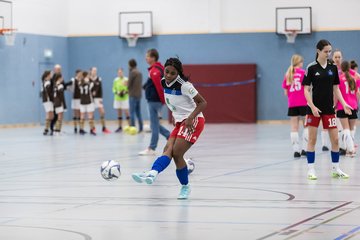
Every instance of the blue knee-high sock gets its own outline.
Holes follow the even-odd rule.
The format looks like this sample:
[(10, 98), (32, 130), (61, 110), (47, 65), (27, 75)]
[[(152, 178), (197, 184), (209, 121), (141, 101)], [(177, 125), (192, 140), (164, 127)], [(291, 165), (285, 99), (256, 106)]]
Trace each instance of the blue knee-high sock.
[(161, 172), (168, 167), (171, 161), (171, 159), (167, 156), (163, 155), (163, 156), (158, 157), (154, 163), (153, 162), (152, 170), (156, 170), (159, 174)]
[(308, 164), (313, 164), (315, 161), (315, 152), (309, 152), (308, 150), (307, 154), (307, 158)]
[(339, 152), (335, 152), (331, 151), (331, 158), (333, 163), (338, 163), (339, 161)]
[(177, 169), (176, 172), (176, 174), (179, 180), (182, 185), (187, 185), (189, 181), (188, 180), (188, 169), (186, 165), (185, 167), (181, 169)]

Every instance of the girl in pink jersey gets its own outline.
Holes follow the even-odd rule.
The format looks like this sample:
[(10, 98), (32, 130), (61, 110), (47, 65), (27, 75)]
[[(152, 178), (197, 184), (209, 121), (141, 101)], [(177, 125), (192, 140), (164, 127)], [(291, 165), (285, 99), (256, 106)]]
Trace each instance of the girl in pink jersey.
[(344, 141), (344, 147), (347, 151), (347, 155), (353, 157), (355, 156), (354, 139), (355, 132), (354, 129), (356, 122), (357, 117), (358, 101), (357, 97), (358, 91), (358, 86), (357, 86), (354, 72), (352, 75), (350, 72), (350, 63), (344, 60), (341, 64), (341, 70), (342, 72), (339, 77), (340, 81), (339, 87), (345, 101), (348, 105), (352, 107), (352, 115), (346, 115), (343, 107), (338, 101), (337, 106), (337, 118), (339, 118), (343, 129), (342, 133), (342, 137)]
[[(341, 66), (341, 64), (343, 60), (343, 56), (341, 50), (337, 49), (333, 51), (332, 56), (332, 60), (333, 64), (337, 66), (339, 76), (339, 78), (342, 73)], [(346, 145), (344, 140), (345, 138), (343, 131), (341, 122), (339, 118), (338, 119), (338, 124), (337, 122), (339, 134), (339, 148), (340, 155), (345, 155), (346, 153)]]
[(303, 79), (305, 71), (302, 69), (303, 65), (303, 57), (296, 54), (291, 57), (291, 64), (288, 69), (285, 76), (283, 81), (282, 86), (284, 90), (284, 94), (288, 97), (288, 116), (290, 117), (291, 131), (290, 136), (295, 158), (301, 157), (301, 155), (306, 156), (306, 151), (308, 135), (308, 131), (305, 127), (303, 131), (302, 142), (302, 149), (300, 149), (299, 138), (299, 123), (302, 117), (306, 116), (307, 102), (304, 95), (304, 90), (302, 84)]
[(354, 72), (355, 76), (356, 76), (357, 84), (360, 85), (359, 79), (360, 81), (360, 75), (358, 69), (359, 71), (358, 66), (358, 65), (355, 60), (351, 60), (350, 63), (350, 73)]
[(350, 63), (350, 68), (354, 71), (358, 73), (358, 65), (355, 60), (351, 60)]

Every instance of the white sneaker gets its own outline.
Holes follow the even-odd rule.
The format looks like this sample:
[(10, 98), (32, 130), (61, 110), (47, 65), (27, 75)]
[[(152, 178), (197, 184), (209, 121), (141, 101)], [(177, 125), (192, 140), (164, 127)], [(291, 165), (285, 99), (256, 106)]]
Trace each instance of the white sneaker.
[(190, 195), (191, 190), (189, 185), (182, 185), (182, 187), (179, 194), (177, 199), (182, 200), (188, 199), (189, 193)]
[(349, 175), (345, 173), (339, 168), (335, 169), (333, 167), (332, 172), (332, 176), (333, 178), (348, 179), (349, 177)]
[(150, 185), (151, 184), (154, 182), (157, 176), (157, 175), (149, 173), (148, 173), (145, 179), (145, 182)]
[(317, 180), (316, 172), (315, 169), (309, 169), (308, 172), (308, 179), (311, 180)]
[(139, 183), (141, 183), (145, 181), (146, 176), (146, 172), (142, 172), (144, 173), (134, 173), (133, 172), (132, 177), (134, 180), (135, 181)]
[(145, 149), (145, 150), (138, 153), (138, 154), (143, 156), (148, 155), (156, 155), (156, 151), (153, 150), (149, 148)]
[(132, 177), (136, 182), (141, 183), (145, 182), (150, 185), (151, 184), (154, 182), (157, 176), (157, 171), (151, 170), (150, 171), (139, 173), (134, 173), (133, 172)]

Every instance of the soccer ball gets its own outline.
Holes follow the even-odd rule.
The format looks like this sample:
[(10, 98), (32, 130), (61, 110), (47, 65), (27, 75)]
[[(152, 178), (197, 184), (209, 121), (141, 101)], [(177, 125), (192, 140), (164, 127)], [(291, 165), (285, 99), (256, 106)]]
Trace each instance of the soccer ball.
[(131, 128), (130, 126), (127, 132), (128, 134), (133, 135), (137, 134), (137, 132), (138, 132), (136, 127), (131, 126)]
[(120, 177), (121, 173), (120, 168), (120, 164), (117, 162), (112, 160), (108, 160), (108, 161), (103, 162), (101, 166), (101, 174), (104, 179), (109, 181), (118, 179)]
[(136, 135), (137, 133), (138, 132), (136, 127), (132, 126), (127, 126), (124, 128), (124, 132), (131, 135)]
[(194, 171), (195, 167), (194, 161), (191, 160), (193, 159), (186, 159), (185, 161), (187, 165), (188, 171), (189, 176), (193, 171)]

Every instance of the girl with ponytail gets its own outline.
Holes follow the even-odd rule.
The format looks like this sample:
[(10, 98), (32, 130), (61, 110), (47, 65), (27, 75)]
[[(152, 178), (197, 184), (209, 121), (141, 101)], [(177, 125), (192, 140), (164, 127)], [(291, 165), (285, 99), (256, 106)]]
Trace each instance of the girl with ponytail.
[(290, 135), (291, 142), (294, 153), (294, 158), (298, 158), (302, 156), (300, 155), (306, 156), (306, 151), (308, 135), (307, 128), (304, 128), (302, 136), (302, 147), (300, 147), (299, 134), (299, 126), (301, 121), (306, 114), (307, 104), (304, 94), (304, 90), (302, 84), (303, 79), (305, 71), (302, 69), (303, 65), (303, 57), (297, 54), (294, 54), (291, 59), (291, 63), (286, 73), (283, 81), (282, 86), (284, 90), (284, 94), (288, 97), (288, 115), (290, 119), (291, 130)]
[(355, 78), (355, 74), (350, 74), (350, 63), (347, 61), (343, 61), (341, 64), (341, 73), (339, 77), (340, 81), (339, 87), (342, 95), (345, 101), (353, 110), (351, 110), (351, 115), (346, 114), (342, 105), (338, 101), (337, 106), (337, 112), (336, 114), (340, 121), (341, 125), (343, 129), (341, 137), (343, 138), (344, 146), (347, 156), (354, 157), (355, 155), (354, 139), (355, 131), (355, 126), (357, 117), (358, 101), (357, 97), (358, 91), (356, 82)]

